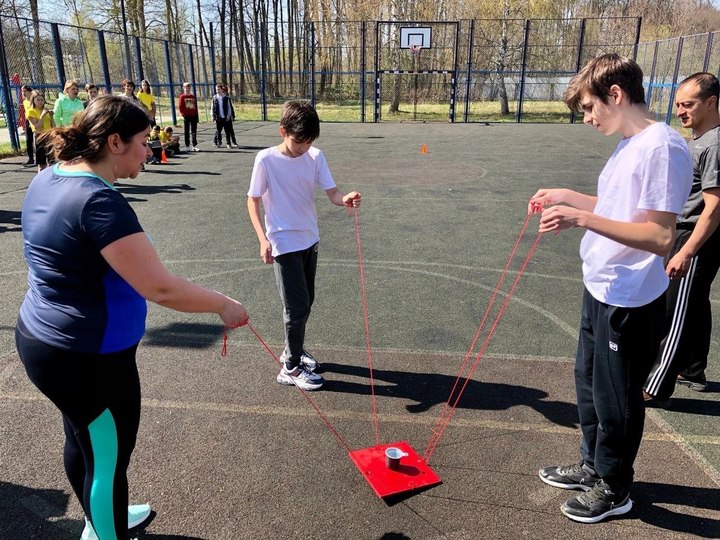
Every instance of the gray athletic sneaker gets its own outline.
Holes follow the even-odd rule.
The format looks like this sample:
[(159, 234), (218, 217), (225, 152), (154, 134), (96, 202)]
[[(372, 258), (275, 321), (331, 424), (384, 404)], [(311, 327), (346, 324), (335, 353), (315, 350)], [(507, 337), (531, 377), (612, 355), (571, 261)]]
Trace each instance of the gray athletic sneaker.
[(629, 490), (614, 491), (605, 481), (600, 480), (590, 490), (571, 499), (561, 505), (561, 510), (564, 515), (572, 520), (583, 523), (596, 523), (610, 516), (625, 514), (631, 510), (633, 503), (629, 496)]
[(593, 470), (582, 462), (570, 465), (546, 467), (539, 470), (538, 474), (542, 481), (554, 487), (565, 489), (579, 489), (587, 491), (593, 488), (600, 480), (600, 479)]
[(318, 389), (324, 384), (325, 380), (320, 376), (308, 370), (302, 364), (289, 371), (288, 371), (284, 364), (276, 378), (278, 383), (286, 385), (295, 385), (304, 390), (314, 390)]

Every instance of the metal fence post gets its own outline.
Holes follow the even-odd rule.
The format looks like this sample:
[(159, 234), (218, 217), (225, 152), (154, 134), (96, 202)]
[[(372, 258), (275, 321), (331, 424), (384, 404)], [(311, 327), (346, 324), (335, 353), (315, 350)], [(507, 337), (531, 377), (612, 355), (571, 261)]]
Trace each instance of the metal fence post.
[[(265, 45), (267, 34), (262, 35), (263, 31), (261, 28), (260, 60), (261, 63), (260, 70), (261, 117), (262, 121), (268, 121), (268, 116), (266, 86), (266, 78), (267, 74), (266, 69), (266, 63), (265, 59), (267, 53)], [(267, 27), (264, 31), (267, 32)]]
[(210, 22), (210, 60), (211, 64), (212, 78), (213, 88), (215, 88), (217, 84), (216, 70), (215, 57), (214, 36), (213, 29), (213, 24), (214, 23)]
[(104, 33), (102, 30), (98, 30), (97, 32), (99, 51), (100, 58), (103, 74), (105, 90), (108, 95), (112, 93), (111, 79), (107, 57), (106, 45), (105, 40)]
[(527, 18), (525, 22), (524, 37), (521, 70), (521, 77), (516, 117), (516, 122), (520, 124), (522, 117), (522, 108), (525, 84), (527, 65), (527, 58), (530, 30), (530, 20)]
[(145, 79), (142, 59), (141, 48), (141, 44), (139, 36), (134, 36), (135, 50), (135, 55), (137, 67), (137, 80), (139, 81)]
[(638, 17), (636, 23), (636, 33), (634, 42), (633, 53), (633, 61), (637, 61), (638, 46), (639, 44), (641, 28), (642, 21), (642, 17)]
[(658, 53), (659, 41), (655, 41), (652, 63), (651, 64), (651, 69), (646, 100), (649, 109), (651, 104), (651, 99), (654, 81)]
[(17, 124), (14, 112), (14, 105), (12, 101), (11, 91), (9, 83), (9, 77), (4, 35), (2, 29), (2, 18), (0, 18), (0, 78), (2, 79), (3, 103), (5, 110), (6, 121), (11, 145), (14, 151), (20, 151), (21, 147), (19, 137), (17, 130)]
[[(584, 43), (586, 28), (586, 23), (587, 19), (583, 18), (581, 21), (580, 33), (578, 43), (578, 53), (576, 59), (575, 73), (579, 72), (582, 66), (583, 52)], [(574, 124), (576, 119), (576, 111), (572, 109), (569, 123)]]
[(375, 27), (374, 61), (375, 100), (374, 101), (374, 122), (376, 123), (380, 121), (380, 101), (381, 97), (380, 92), (380, 84), (379, 61), (380, 35), (379, 24), (376, 20)]
[(706, 49), (703, 65), (703, 71), (708, 72), (711, 55), (713, 44), (714, 35), (713, 32), (708, 32), (708, 36), (707, 40)]
[(671, 89), (665, 123), (669, 124), (671, 120), (674, 104), (674, 98), (676, 90), (676, 86), (681, 62), (682, 51), (684, 42), (684, 37), (680, 37), (679, 39), (673, 76)]
[(455, 121), (456, 112), (457, 92), (458, 73), (459, 63), (459, 49), (460, 29), (459, 22), (455, 21), (454, 59), (454, 64), (451, 82), (451, 89), (450, 108), (449, 121), (454, 124)]
[(190, 77), (191, 82), (193, 87), (193, 92), (197, 98), (198, 97), (196, 78), (194, 66), (193, 49), (192, 45), (188, 44), (187, 46), (189, 63)]
[(475, 19), (471, 19), (470, 24), (467, 59), (466, 81), (466, 85), (464, 109), (464, 122), (469, 123), (469, 112), (471, 88), (472, 66), (474, 41), (475, 23)]
[(316, 66), (315, 62), (316, 56), (315, 21), (310, 21), (310, 76), (311, 104), (314, 108), (316, 105)]
[(62, 87), (66, 81), (66, 76), (63, 58), (62, 55), (62, 50), (60, 37), (58, 23), (51, 23), (51, 27), (53, 42), (56, 65), (56, 71), (59, 85)]
[(165, 60), (166, 66), (167, 76), (169, 83), (169, 93), (172, 122), (173, 125), (177, 126), (177, 114), (175, 106), (175, 99), (172, 74), (170, 53), (168, 40), (163, 40), (164, 48)]
[(366, 45), (366, 21), (361, 21), (361, 33), (360, 40), (361, 44), (360, 59), (360, 104), (360, 115), (362, 124), (366, 122), (366, 95), (365, 91), (366, 75), (366, 53), (365, 49)]

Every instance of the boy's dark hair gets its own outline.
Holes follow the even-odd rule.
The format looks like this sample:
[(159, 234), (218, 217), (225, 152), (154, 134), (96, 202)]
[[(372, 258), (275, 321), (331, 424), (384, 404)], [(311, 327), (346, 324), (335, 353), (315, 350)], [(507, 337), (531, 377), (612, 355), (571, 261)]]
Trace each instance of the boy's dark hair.
[(92, 89), (98, 89), (98, 88), (95, 84), (91, 83), (87, 83), (85, 86), (85, 90), (88, 91)]
[(300, 142), (311, 142), (317, 139), (320, 134), (320, 122), (317, 113), (310, 103), (306, 101), (300, 101), (292, 100), (286, 102), (283, 106), (280, 121), (280, 125), (288, 135), (293, 137)]
[(134, 89), (135, 85), (135, 84), (133, 80), (127, 79), (123, 79), (121, 83), (121, 85), (123, 88), (127, 85), (132, 85)]
[(37, 144), (45, 146), (57, 161), (67, 161), (77, 158), (83, 158), (93, 164), (104, 158), (108, 137), (113, 134), (118, 134), (123, 142), (128, 143), (137, 134), (147, 129), (150, 121), (145, 112), (138, 105), (120, 96), (108, 95), (99, 97), (88, 104), (87, 108), (75, 115), (72, 126), (53, 129), (39, 134)]
[(720, 100), (720, 82), (715, 75), (707, 72), (698, 72), (689, 76), (679, 83), (679, 87), (694, 82), (698, 88), (698, 96), (704, 101), (714, 96), (716, 98), (716, 102)]
[(570, 109), (576, 111), (580, 109), (580, 102), (584, 94), (587, 93), (598, 98), (604, 103), (608, 103), (611, 86), (616, 85), (623, 89), (627, 95), (631, 104), (645, 104), (645, 94), (643, 86), (643, 74), (641, 68), (634, 60), (622, 56), (616, 53), (610, 53), (595, 58), (586, 64), (579, 73), (572, 78), (564, 95), (563, 100)]
[(22, 85), (21, 87), (21, 91), (23, 92), (28, 91), (26, 92), (31, 92), (34, 90), (28, 85)]

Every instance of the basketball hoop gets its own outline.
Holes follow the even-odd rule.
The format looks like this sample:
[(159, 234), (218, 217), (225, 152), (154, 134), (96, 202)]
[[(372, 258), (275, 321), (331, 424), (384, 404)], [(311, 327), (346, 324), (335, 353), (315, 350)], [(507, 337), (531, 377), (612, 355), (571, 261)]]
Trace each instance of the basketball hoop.
[(420, 54), (422, 47), (419, 45), (415, 44), (410, 46), (410, 50), (411, 54), (416, 56)]

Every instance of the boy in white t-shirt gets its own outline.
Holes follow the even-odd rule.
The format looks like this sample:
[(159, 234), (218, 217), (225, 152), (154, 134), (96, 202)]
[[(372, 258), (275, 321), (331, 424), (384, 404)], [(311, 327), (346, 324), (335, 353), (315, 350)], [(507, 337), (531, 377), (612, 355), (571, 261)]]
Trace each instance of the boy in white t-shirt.
[(575, 379), (578, 413), (583, 437), (579, 464), (541, 468), (538, 475), (546, 483), (555, 487), (585, 491), (562, 505), (561, 510), (569, 519), (592, 524), (612, 515), (626, 514), (633, 506), (629, 496), (634, 474), (633, 465), (641, 442), (645, 417), (643, 386), (664, 335), (665, 293), (669, 281), (662, 258), (673, 246), (676, 217), (687, 199), (692, 179), (692, 162), (685, 140), (671, 127), (654, 121), (646, 108), (641, 69), (634, 61), (611, 53), (591, 60), (572, 80), (563, 99), (570, 109), (583, 111), (585, 122), (607, 136), (619, 134), (623, 137), (599, 176), (597, 196), (583, 194), (567, 189), (541, 189), (529, 200), (528, 213), (541, 212), (539, 232), (557, 232), (578, 226), (587, 229), (580, 246), (585, 287), (575, 368)]
[[(305, 390), (317, 390), (325, 381), (316, 371), (318, 363), (304, 348), (305, 328), (314, 298), (319, 236), (314, 200), (314, 193), (317, 188), (323, 189), (332, 203), (339, 206), (360, 207), (361, 194), (355, 191), (345, 194), (337, 189), (323, 154), (311, 144), (320, 134), (319, 116), (309, 102), (289, 101), (283, 105), (279, 131), (283, 141), (280, 145), (260, 151), (256, 157), (248, 195), (248, 211), (260, 244), (260, 258), (267, 264), (273, 263), (277, 283), (284, 309), (285, 349), (280, 359), (283, 365), (277, 377), (277, 383), (297, 386)], [(261, 202), (265, 213), (264, 226), (261, 212)]]

